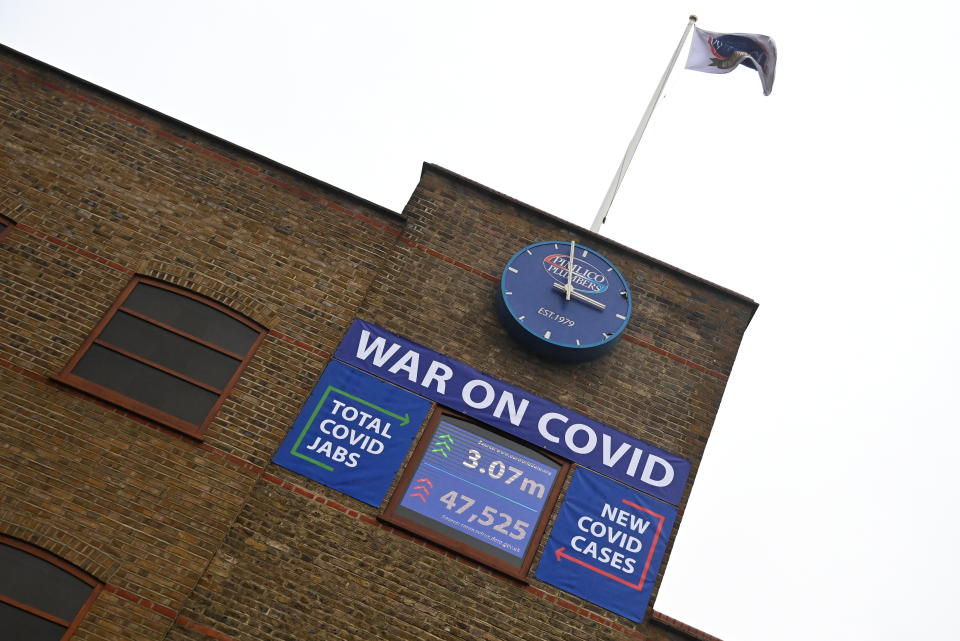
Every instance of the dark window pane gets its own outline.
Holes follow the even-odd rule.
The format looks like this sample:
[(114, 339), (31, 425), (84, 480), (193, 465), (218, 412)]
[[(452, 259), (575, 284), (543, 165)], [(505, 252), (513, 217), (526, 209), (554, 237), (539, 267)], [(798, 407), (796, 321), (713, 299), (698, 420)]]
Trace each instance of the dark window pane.
[[(13, 599), (66, 620), (72, 620), (90, 594), (93, 588), (68, 572), (45, 560), (11, 546), (0, 544), (0, 593)], [(7, 629), (2, 623), (4, 618), (0, 615), (0, 631)]]
[(1, 233), (6, 229), (7, 225), (2, 221), (0, 221), (0, 233)]
[(210, 392), (144, 364), (97, 345), (92, 345), (73, 370), (74, 374), (159, 410), (165, 412), (199, 426), (209, 413), (218, 398), (217, 394)]
[(154, 319), (172, 326), (191, 335), (214, 344), (238, 354), (246, 354), (258, 336), (258, 332), (228, 315), (191, 298), (180, 295), (168, 290), (140, 283), (134, 289), (123, 305)]
[(167, 367), (187, 376), (221, 389), (227, 384), (241, 362), (123, 312), (118, 312), (99, 336), (105, 341), (158, 364)]
[(3, 639), (11, 641), (57, 641), (65, 634), (66, 628), (4, 603), (0, 603), (0, 629), (3, 635)]

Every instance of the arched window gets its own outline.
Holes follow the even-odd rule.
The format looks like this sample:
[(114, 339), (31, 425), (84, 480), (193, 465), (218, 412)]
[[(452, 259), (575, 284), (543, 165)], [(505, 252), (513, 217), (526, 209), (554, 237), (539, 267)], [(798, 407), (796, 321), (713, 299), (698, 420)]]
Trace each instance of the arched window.
[(265, 333), (263, 328), (226, 307), (194, 293), (162, 282), (136, 276), (56, 379), (195, 437), (201, 436), (249, 361)]
[(5, 640), (56, 641), (69, 639), (101, 589), (101, 584), (91, 577), (61, 560), (28, 544), (0, 535), (0, 632)]

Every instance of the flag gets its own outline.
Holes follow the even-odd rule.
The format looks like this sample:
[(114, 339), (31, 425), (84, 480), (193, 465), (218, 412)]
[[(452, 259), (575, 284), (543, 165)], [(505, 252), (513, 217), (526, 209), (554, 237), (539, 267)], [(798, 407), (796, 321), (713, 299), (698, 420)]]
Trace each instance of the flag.
[(777, 53), (774, 41), (767, 36), (758, 34), (724, 34), (706, 31), (696, 27), (685, 68), (710, 73), (728, 73), (741, 64), (758, 71), (762, 83), (764, 95), (770, 95), (774, 81)]

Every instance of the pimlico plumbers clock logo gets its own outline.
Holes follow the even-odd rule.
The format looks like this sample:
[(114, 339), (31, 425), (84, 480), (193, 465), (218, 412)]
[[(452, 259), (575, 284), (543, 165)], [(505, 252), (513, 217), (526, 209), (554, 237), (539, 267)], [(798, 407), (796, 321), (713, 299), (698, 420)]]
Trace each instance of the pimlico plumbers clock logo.
[[(610, 283), (597, 267), (582, 259), (575, 260), (571, 282), (575, 290), (596, 293), (606, 292)], [(564, 285), (567, 281), (568, 275), (569, 255), (557, 253), (545, 257), (542, 264), (545, 271), (556, 281)]]

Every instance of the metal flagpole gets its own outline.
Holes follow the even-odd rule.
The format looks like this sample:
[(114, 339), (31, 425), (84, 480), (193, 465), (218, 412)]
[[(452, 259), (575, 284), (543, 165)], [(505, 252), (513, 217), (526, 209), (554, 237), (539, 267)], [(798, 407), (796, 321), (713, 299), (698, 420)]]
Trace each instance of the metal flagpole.
[(624, 157), (600, 207), (591, 227), (591, 231), (597, 232), (606, 219), (607, 214), (614, 198), (633, 157), (637, 146), (644, 132), (652, 114), (661, 96), (684, 43), (693, 25), (697, 20), (696, 15), (691, 15), (682, 36), (658, 85), (651, 99), (636, 131), (625, 153)]

